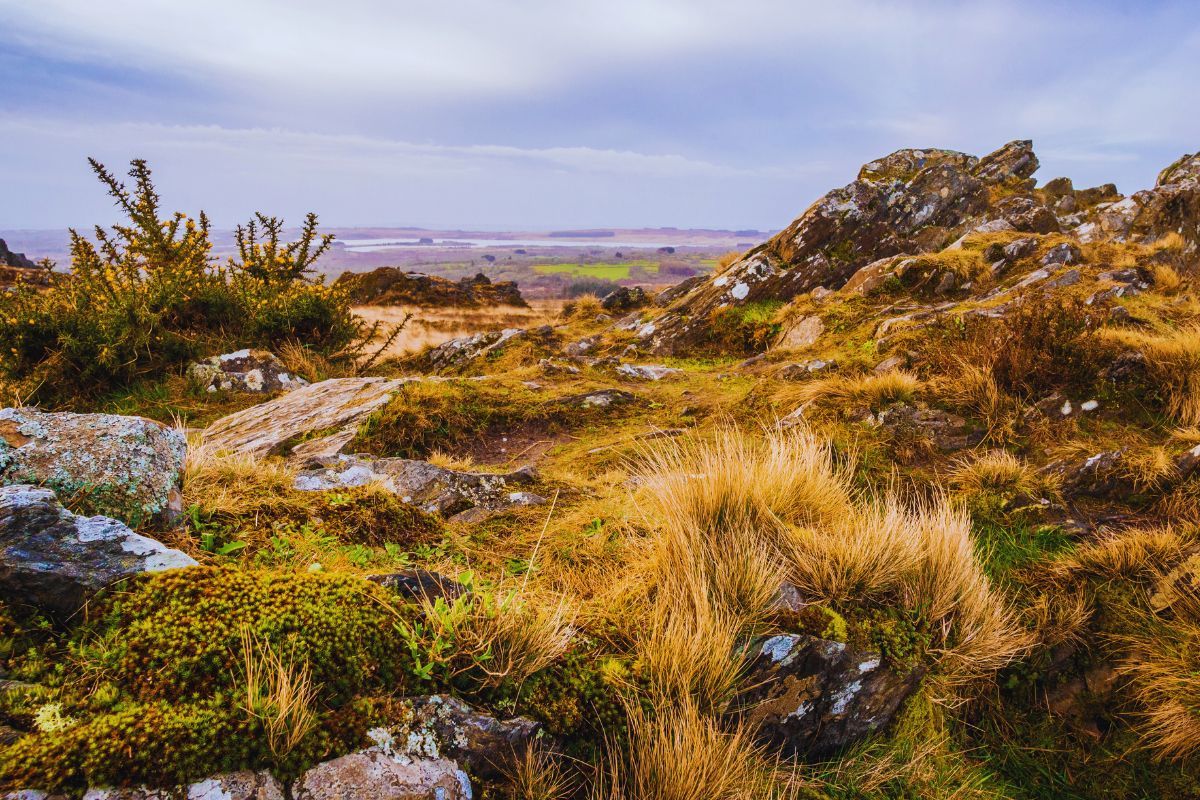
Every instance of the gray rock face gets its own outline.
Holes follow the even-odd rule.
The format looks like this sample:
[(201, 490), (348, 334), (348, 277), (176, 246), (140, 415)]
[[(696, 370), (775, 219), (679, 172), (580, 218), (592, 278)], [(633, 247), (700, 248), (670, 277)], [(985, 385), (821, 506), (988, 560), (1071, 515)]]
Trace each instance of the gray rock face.
[(215, 356), (190, 365), (187, 371), (188, 377), (208, 392), (229, 391), (256, 393), (272, 393), (280, 391), (288, 391), (308, 385), (308, 381), (289, 374), (285, 365), (275, 356), (268, 351), (244, 349), (234, 352)]
[(62, 497), (78, 502), (87, 509), (137, 525), (153, 519), (170, 520), (181, 511), (182, 499), (179, 489), (187, 442), (179, 431), (140, 417), (99, 414), (47, 413), (30, 408), (7, 408), (0, 411), (0, 484), (40, 484), (52, 489)]
[(645, 291), (642, 287), (620, 287), (604, 297), (601, 302), (601, 306), (607, 311), (619, 313), (638, 309), (648, 304), (649, 300)]
[(399, 729), (392, 731), (398, 740), (402, 737), (410, 741), (415, 737), (433, 737), (441, 754), (451, 756), (468, 769), (472, 775), (483, 777), (498, 777), (516, 754), (523, 752), (540, 730), (541, 724), (528, 718), (518, 717), (503, 721), (476, 711), (459, 699), (443, 695), (410, 698), (411, 717)]
[(803, 635), (783, 635), (770, 638), (756, 645), (743, 685), (749, 687), (733, 701), (734, 713), (757, 732), (759, 740), (784, 755), (813, 759), (826, 758), (889, 724), (903, 702), (919, 684), (925, 671), (920, 666), (903, 672), (882, 663), (877, 653), (851, 650), (841, 643)]
[(472, 794), (469, 779), (454, 761), (434, 756), (410, 755), (396, 749), (392, 740), (386, 738), (381, 744), (319, 764), (306, 772), (297, 780), (292, 789), (292, 800), (471, 800)]
[[(290, 392), (280, 397), (221, 418), (204, 431), (204, 442), (219, 451), (260, 455), (277, 454), (303, 459), (337, 455), (356, 435), (358, 426), (366, 417), (383, 406), (406, 384), (420, 378), (342, 378), (323, 381)], [(324, 434), (293, 446), (293, 442), (314, 434)]]
[(440, 372), (459, 369), (477, 359), (502, 349), (511, 341), (525, 336), (527, 332), (521, 329), (513, 328), (500, 331), (488, 331), (450, 340), (435, 347), (420, 356), (418, 360), (422, 367), (433, 372)]
[(543, 498), (520, 489), (536, 482), (536, 474), (531, 467), (504, 474), (456, 472), (423, 461), (398, 458), (373, 458), (362, 455), (321, 458), (319, 468), (301, 471), (296, 477), (295, 488), (304, 491), (317, 491), (378, 483), (402, 499), (428, 512), (451, 516), (478, 507), (491, 510), (513, 505), (528, 505), (544, 502)]
[(720, 274), (675, 295), (665, 314), (639, 323), (638, 336), (655, 353), (677, 353), (705, 343), (710, 316), (719, 310), (764, 300), (787, 301), (818, 286), (839, 288), (860, 268), (876, 260), (901, 253), (918, 254), (941, 248), (948, 240), (981, 221), (988, 208), (990, 186), (1001, 184), (1025, 185), (1038, 164), (1029, 141), (1015, 141), (982, 159), (949, 150), (902, 150), (864, 166), (855, 181), (822, 197), (789, 227), (763, 245), (754, 248)]
[(564, 405), (575, 406), (582, 408), (606, 408), (624, 405), (635, 401), (636, 397), (631, 393), (616, 389), (603, 389), (563, 398)]
[(53, 615), (67, 617), (75, 613), (91, 595), (114, 582), (142, 573), (192, 566), (197, 563), (184, 553), (169, 548), (157, 541), (137, 534), (120, 522), (106, 517), (81, 517), (64, 509), (50, 490), (32, 486), (15, 485), (0, 488), (0, 594), (15, 602), (31, 604)]
[(168, 789), (135, 788), (129, 789), (91, 789), (84, 796), (84, 800), (284, 800), (285, 794), (281, 783), (268, 772), (241, 771), (222, 774), (185, 786)]
[(415, 568), (390, 573), (369, 575), (365, 578), (406, 599), (413, 600), (434, 600), (439, 597), (447, 601), (452, 601), (468, 593), (467, 587), (457, 581), (435, 572), (419, 568)]
[(880, 412), (878, 418), (880, 425), (890, 430), (894, 435), (903, 434), (923, 439), (942, 452), (950, 452), (977, 445), (982, 441), (983, 431), (972, 429), (963, 417), (939, 409), (918, 407), (907, 404), (897, 404)]
[(620, 364), (614, 368), (618, 374), (634, 380), (645, 381), (658, 381), (670, 376), (682, 373), (681, 369), (669, 367), (662, 365), (654, 365)]

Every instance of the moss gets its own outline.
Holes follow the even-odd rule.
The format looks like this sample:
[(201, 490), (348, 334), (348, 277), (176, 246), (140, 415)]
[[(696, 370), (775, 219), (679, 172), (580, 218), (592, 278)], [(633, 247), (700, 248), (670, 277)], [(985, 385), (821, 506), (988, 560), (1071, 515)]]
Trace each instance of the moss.
[(208, 567), (199, 567), (147, 576), (123, 591), (113, 592), (92, 612), (95, 620), (76, 634), (79, 666), (110, 677), (131, 697), (144, 701), (201, 698), (236, 689), (239, 674), (241, 630), (245, 627), (293, 659), (307, 661), (326, 701), (336, 703), (375, 686), (403, 687), (406, 668), (403, 641), (394, 624), (398, 616), (413, 613), (409, 606), (395, 606), (386, 590), (356, 577), (319, 574), (287, 574)]
[(763, 351), (778, 337), (783, 329), (777, 315), (784, 304), (777, 300), (763, 300), (727, 307), (714, 312), (709, 321), (709, 337), (710, 343), (727, 352), (749, 354)]

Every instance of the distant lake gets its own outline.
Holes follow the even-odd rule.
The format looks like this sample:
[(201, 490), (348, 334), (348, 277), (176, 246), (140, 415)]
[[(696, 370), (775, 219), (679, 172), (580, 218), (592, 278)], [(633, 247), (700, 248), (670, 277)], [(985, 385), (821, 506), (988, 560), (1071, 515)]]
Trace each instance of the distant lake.
[[(546, 237), (533, 239), (434, 239), (432, 243), (422, 243), (415, 239), (386, 238), (382, 239), (339, 239), (347, 250), (354, 252), (367, 252), (391, 249), (423, 249), (460, 247), (465, 248), (525, 248), (536, 247), (624, 249), (656, 249), (662, 247), (690, 246), (668, 241), (625, 241), (609, 238)], [(718, 240), (713, 245), (720, 245)]]

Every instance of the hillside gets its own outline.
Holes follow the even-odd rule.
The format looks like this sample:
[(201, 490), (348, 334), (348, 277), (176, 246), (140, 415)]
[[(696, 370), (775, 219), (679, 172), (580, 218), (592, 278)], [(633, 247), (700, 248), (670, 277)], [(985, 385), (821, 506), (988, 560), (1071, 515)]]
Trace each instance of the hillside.
[[(307, 277), (317, 236), (232, 260), (218, 277), (196, 267), (209, 244), (197, 225), (169, 242), (153, 224), (112, 252), (75, 242), (75, 278), (0, 297), (0, 318), (16, 347), (2, 360), (6, 394), (27, 400), (0, 413), (0, 788), (99, 798), (187, 797), (601, 800), (1196, 797), (1200, 784), (1200, 153), (1167, 165), (1154, 187), (1123, 198), (1112, 185), (1077, 190), (1065, 177), (1037, 184), (1033, 143), (1018, 140), (982, 157), (938, 149), (903, 150), (864, 164), (854, 181), (819, 198), (785, 230), (724, 267), (654, 295), (636, 286), (569, 302), (552, 325), (475, 332), (399, 358), (374, 352), (388, 334), (349, 319), (350, 296)], [(155, 323), (136, 349), (119, 350), (130, 308)], [(93, 279), (116, 299), (80, 303)]]

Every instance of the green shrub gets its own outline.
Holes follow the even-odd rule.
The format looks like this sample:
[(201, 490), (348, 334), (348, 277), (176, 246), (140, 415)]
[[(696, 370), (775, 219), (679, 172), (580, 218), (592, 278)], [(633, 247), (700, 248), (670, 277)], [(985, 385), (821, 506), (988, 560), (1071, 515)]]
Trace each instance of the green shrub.
[(271, 347), (287, 340), (298, 340), (329, 356), (345, 350), (364, 333), (343, 292), (306, 277), (314, 260), (330, 245), (330, 236), (316, 238), (316, 217), (309, 214), (298, 242), (279, 244), (282, 221), (258, 215), (268, 237), (258, 243), (254, 223), (238, 232), (240, 258), (219, 266), (212, 258), (208, 219), (202, 212), (197, 220), (178, 212), (164, 219), (148, 166), (141, 160), (133, 160), (129, 174), (135, 184), (131, 190), (93, 159), (91, 166), (127, 220), (108, 231), (95, 227), (94, 242), (71, 230), (71, 273), (53, 275), (50, 287), (41, 291), (27, 284), (0, 296), (0, 377), (16, 384), (32, 400), (57, 402), (127, 386), (143, 377), (178, 369), (194, 358), (238, 347)]
[(777, 338), (783, 327), (775, 317), (784, 304), (780, 301), (766, 300), (746, 303), (740, 306), (731, 306), (715, 312), (710, 319), (710, 340), (722, 350), (748, 354), (762, 352)]

